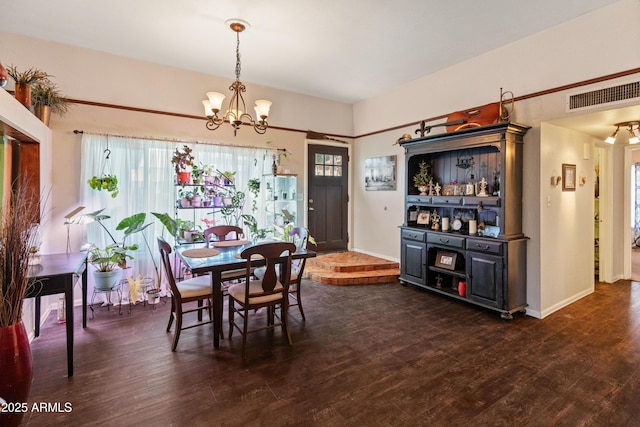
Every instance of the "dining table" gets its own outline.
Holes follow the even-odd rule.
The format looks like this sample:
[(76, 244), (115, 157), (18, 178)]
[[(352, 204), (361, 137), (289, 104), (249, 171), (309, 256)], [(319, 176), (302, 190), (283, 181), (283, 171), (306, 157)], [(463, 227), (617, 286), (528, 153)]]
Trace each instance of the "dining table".
[[(214, 348), (219, 348), (220, 342), (220, 333), (222, 325), (223, 311), (222, 272), (246, 268), (246, 259), (241, 258), (240, 254), (247, 248), (257, 244), (267, 243), (270, 241), (230, 240), (209, 242), (209, 244), (202, 243), (187, 243), (177, 244), (174, 249), (180, 260), (193, 275), (202, 275), (209, 274), (211, 278), (211, 289), (213, 308), (213, 342)], [(292, 259), (299, 259), (316, 257), (317, 252), (299, 247), (292, 255)], [(253, 258), (251, 262), (252, 267), (258, 267), (265, 264), (263, 259)]]

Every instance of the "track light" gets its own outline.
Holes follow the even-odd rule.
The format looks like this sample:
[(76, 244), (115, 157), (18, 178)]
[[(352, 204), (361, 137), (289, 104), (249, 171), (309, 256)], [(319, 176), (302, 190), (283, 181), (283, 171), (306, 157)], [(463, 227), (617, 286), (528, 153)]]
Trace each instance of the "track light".
[(621, 127), (626, 128), (629, 136), (628, 143), (631, 144), (638, 144), (640, 141), (640, 121), (628, 121), (615, 124), (616, 130), (608, 137), (604, 141), (609, 144), (614, 144), (618, 133)]
[(615, 142), (616, 137), (619, 130), (619, 125), (614, 132), (608, 137), (605, 140), (606, 143), (610, 144), (614, 144)]

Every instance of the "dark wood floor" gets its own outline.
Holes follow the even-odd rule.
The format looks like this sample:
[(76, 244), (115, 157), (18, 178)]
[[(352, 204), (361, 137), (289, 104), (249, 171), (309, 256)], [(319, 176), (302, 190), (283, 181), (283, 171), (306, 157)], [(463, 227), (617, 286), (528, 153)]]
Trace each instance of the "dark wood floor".
[(101, 424), (105, 425), (354, 426), (549, 426), (553, 425), (640, 426), (640, 283), (597, 284), (596, 292), (541, 321), (519, 314), (510, 322), (501, 320), (499, 314), (399, 284), (338, 287), (305, 281), (306, 324), (294, 310), (291, 321), (294, 346), (289, 347), (279, 331), (255, 333), (249, 343), (247, 363), (240, 361), (240, 335), (222, 341), (220, 350), (214, 351), (209, 327), (184, 331), (176, 353), (170, 351), (170, 334), (164, 333), (170, 307), (163, 303), (156, 311), (137, 305), (130, 316), (101, 308), (84, 331), (77, 324), (75, 377), (66, 378), (64, 327), (51, 316), (32, 346), (35, 369), (30, 402), (71, 402), (70, 413), (29, 413), (23, 422), (32, 426)]

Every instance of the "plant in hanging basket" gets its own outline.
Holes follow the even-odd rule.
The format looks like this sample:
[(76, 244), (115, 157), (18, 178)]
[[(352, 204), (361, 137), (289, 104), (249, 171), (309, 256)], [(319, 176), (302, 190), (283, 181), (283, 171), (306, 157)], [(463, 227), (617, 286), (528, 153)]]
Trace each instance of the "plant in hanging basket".
[(94, 176), (87, 181), (91, 188), (99, 191), (104, 190), (111, 193), (111, 197), (114, 198), (119, 194), (117, 177), (114, 175), (105, 175), (101, 177)]

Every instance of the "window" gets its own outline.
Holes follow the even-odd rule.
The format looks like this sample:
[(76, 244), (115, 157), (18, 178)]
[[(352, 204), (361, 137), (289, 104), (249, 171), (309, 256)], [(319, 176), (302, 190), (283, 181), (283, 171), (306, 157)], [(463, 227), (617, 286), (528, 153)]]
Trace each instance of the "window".
[(315, 165), (314, 172), (315, 176), (319, 176), (338, 177), (342, 176), (342, 160), (343, 160), (341, 155), (325, 154), (316, 154), (314, 164)]

